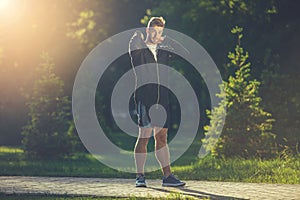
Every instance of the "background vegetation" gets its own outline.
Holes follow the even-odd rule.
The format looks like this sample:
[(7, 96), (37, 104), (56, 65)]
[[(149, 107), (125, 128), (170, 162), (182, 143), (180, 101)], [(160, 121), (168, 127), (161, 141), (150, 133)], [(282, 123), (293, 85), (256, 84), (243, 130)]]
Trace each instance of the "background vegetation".
[[(151, 16), (163, 16), (167, 21), (167, 27), (184, 33), (199, 42), (209, 53), (216, 63), (223, 76), (225, 89), (229, 99), (228, 104), (219, 105), (228, 108), (228, 114), (222, 135), (217, 146), (212, 148), (214, 156), (222, 157), (263, 158), (281, 158), (282, 162), (299, 154), (300, 128), (299, 122), (300, 116), (300, 69), (298, 59), (300, 44), (300, 19), (298, 9), (300, 2), (289, 0), (252, 1), (240, 0), (222, 0), (218, 1), (208, 0), (168, 0), (162, 1), (146, 0), (142, 1), (136, 0), (42, 0), (12, 1), (0, 0), (0, 145), (21, 146), (27, 155), (45, 159), (68, 156), (85, 150), (78, 138), (71, 116), (71, 96), (74, 79), (82, 61), (97, 44), (114, 34), (133, 28), (144, 26)], [(123, 134), (114, 123), (109, 108), (113, 83), (131, 67), (127, 55), (124, 55), (110, 66), (99, 86), (96, 99), (99, 122), (104, 125), (108, 135), (116, 144), (126, 149), (133, 149), (134, 139)], [(198, 96), (203, 118), (200, 124), (199, 132), (193, 144), (186, 154), (196, 156), (204, 134), (213, 134), (217, 120), (210, 114), (210, 100), (203, 81), (194, 76), (191, 69), (175, 63), (175, 67), (190, 81)], [(170, 131), (170, 138), (176, 134), (176, 126)], [(242, 33), (239, 28), (231, 29), (236, 26), (244, 28)], [(208, 122), (214, 122), (210, 127)]]

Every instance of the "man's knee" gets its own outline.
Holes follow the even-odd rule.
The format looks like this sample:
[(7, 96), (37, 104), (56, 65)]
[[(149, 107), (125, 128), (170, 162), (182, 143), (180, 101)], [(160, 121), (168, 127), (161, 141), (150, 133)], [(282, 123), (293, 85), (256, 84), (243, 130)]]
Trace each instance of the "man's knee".
[(146, 146), (148, 143), (149, 142), (149, 138), (138, 138), (138, 144), (144, 146)]
[(166, 144), (167, 142), (167, 132), (165, 131), (161, 131), (157, 133), (156, 133), (154, 137), (155, 137), (155, 139), (156, 143), (161, 144)]

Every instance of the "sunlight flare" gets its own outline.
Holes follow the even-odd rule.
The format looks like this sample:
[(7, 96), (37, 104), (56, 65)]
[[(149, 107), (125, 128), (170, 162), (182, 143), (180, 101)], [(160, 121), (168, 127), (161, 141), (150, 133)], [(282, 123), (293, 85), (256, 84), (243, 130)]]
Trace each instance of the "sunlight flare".
[(11, 1), (9, 0), (0, 0), (0, 11), (1, 13), (5, 11), (9, 6)]

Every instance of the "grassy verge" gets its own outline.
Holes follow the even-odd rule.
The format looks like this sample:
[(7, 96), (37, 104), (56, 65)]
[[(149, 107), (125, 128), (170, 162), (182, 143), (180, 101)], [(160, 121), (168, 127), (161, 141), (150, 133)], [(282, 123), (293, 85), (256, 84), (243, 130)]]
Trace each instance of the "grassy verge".
[[(185, 160), (190, 160), (192, 159), (182, 158), (172, 166), (173, 173), (182, 179), (189, 180), (227, 181), (277, 183), (300, 184), (300, 157), (282, 160), (278, 159), (270, 160), (263, 160), (255, 159), (247, 160), (238, 158), (225, 160), (207, 157), (200, 160), (196, 160), (191, 164), (183, 165)], [(0, 175), (42, 176), (68, 176), (91, 177), (103, 177), (108, 178), (112, 177), (119, 178), (134, 178), (133, 174), (122, 172), (118, 172), (102, 164), (92, 156), (89, 154), (78, 154), (69, 158), (62, 160), (43, 161), (26, 159), (21, 149), (6, 147), (0, 147)], [(161, 171), (155, 171), (147, 174), (147, 178), (161, 178)]]
[(237, 159), (239, 158), (225, 160), (209, 158), (206, 158), (199, 161), (192, 165), (185, 167), (175, 167), (175, 170), (178, 170), (178, 175), (183, 178), (188, 179), (197, 179), (201, 180), (222, 181), (245, 182), (271, 183), (300, 184), (300, 158), (291, 158), (287, 160), (273, 159), (275, 160), (267, 160), (251, 159), (253, 160)]

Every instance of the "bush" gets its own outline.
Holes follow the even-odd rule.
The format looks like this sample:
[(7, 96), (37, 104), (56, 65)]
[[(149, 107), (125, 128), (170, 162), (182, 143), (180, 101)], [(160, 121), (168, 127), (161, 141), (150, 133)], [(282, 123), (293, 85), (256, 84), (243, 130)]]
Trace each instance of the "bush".
[[(208, 112), (211, 121), (210, 125), (205, 127), (206, 133), (209, 138), (202, 140), (208, 150), (212, 150), (213, 156), (226, 157), (230, 157), (239, 156), (245, 158), (257, 156), (262, 157), (271, 156), (276, 153), (275, 142), (275, 135), (271, 132), (274, 119), (271, 118), (271, 114), (263, 110), (261, 106), (261, 99), (258, 94), (260, 83), (259, 81), (251, 79), (250, 68), (250, 63), (247, 62), (248, 56), (248, 52), (245, 53), (240, 43), (242, 36), (242, 29), (237, 27), (232, 30), (232, 34), (237, 34), (238, 38), (238, 43), (235, 49), (235, 53), (230, 52), (228, 56), (230, 63), (226, 66), (236, 69), (235, 75), (229, 76), (228, 81), (224, 81), (222, 86), (224, 90), (224, 94), (218, 94), (222, 100), (219, 106), (213, 109), (212, 113)], [(227, 108), (225, 123), (223, 129), (222, 129), (219, 116), (224, 115), (224, 107)], [(208, 146), (213, 141), (218, 144), (215, 146)], [(222, 131), (222, 135), (217, 139), (216, 135)]]
[(52, 60), (47, 53), (43, 53), (42, 56), (43, 62), (40, 67), (39, 71), (40, 79), (35, 81), (32, 93), (26, 97), (26, 104), (29, 109), (29, 114), (30, 120), (23, 130), (22, 134), (24, 137), (22, 141), (25, 153), (30, 156), (42, 158), (51, 158), (64, 156), (72, 153), (76, 142), (71, 119), (71, 103), (67, 96), (64, 96), (63, 91), (64, 84), (62, 80), (53, 73), (53, 64)]

